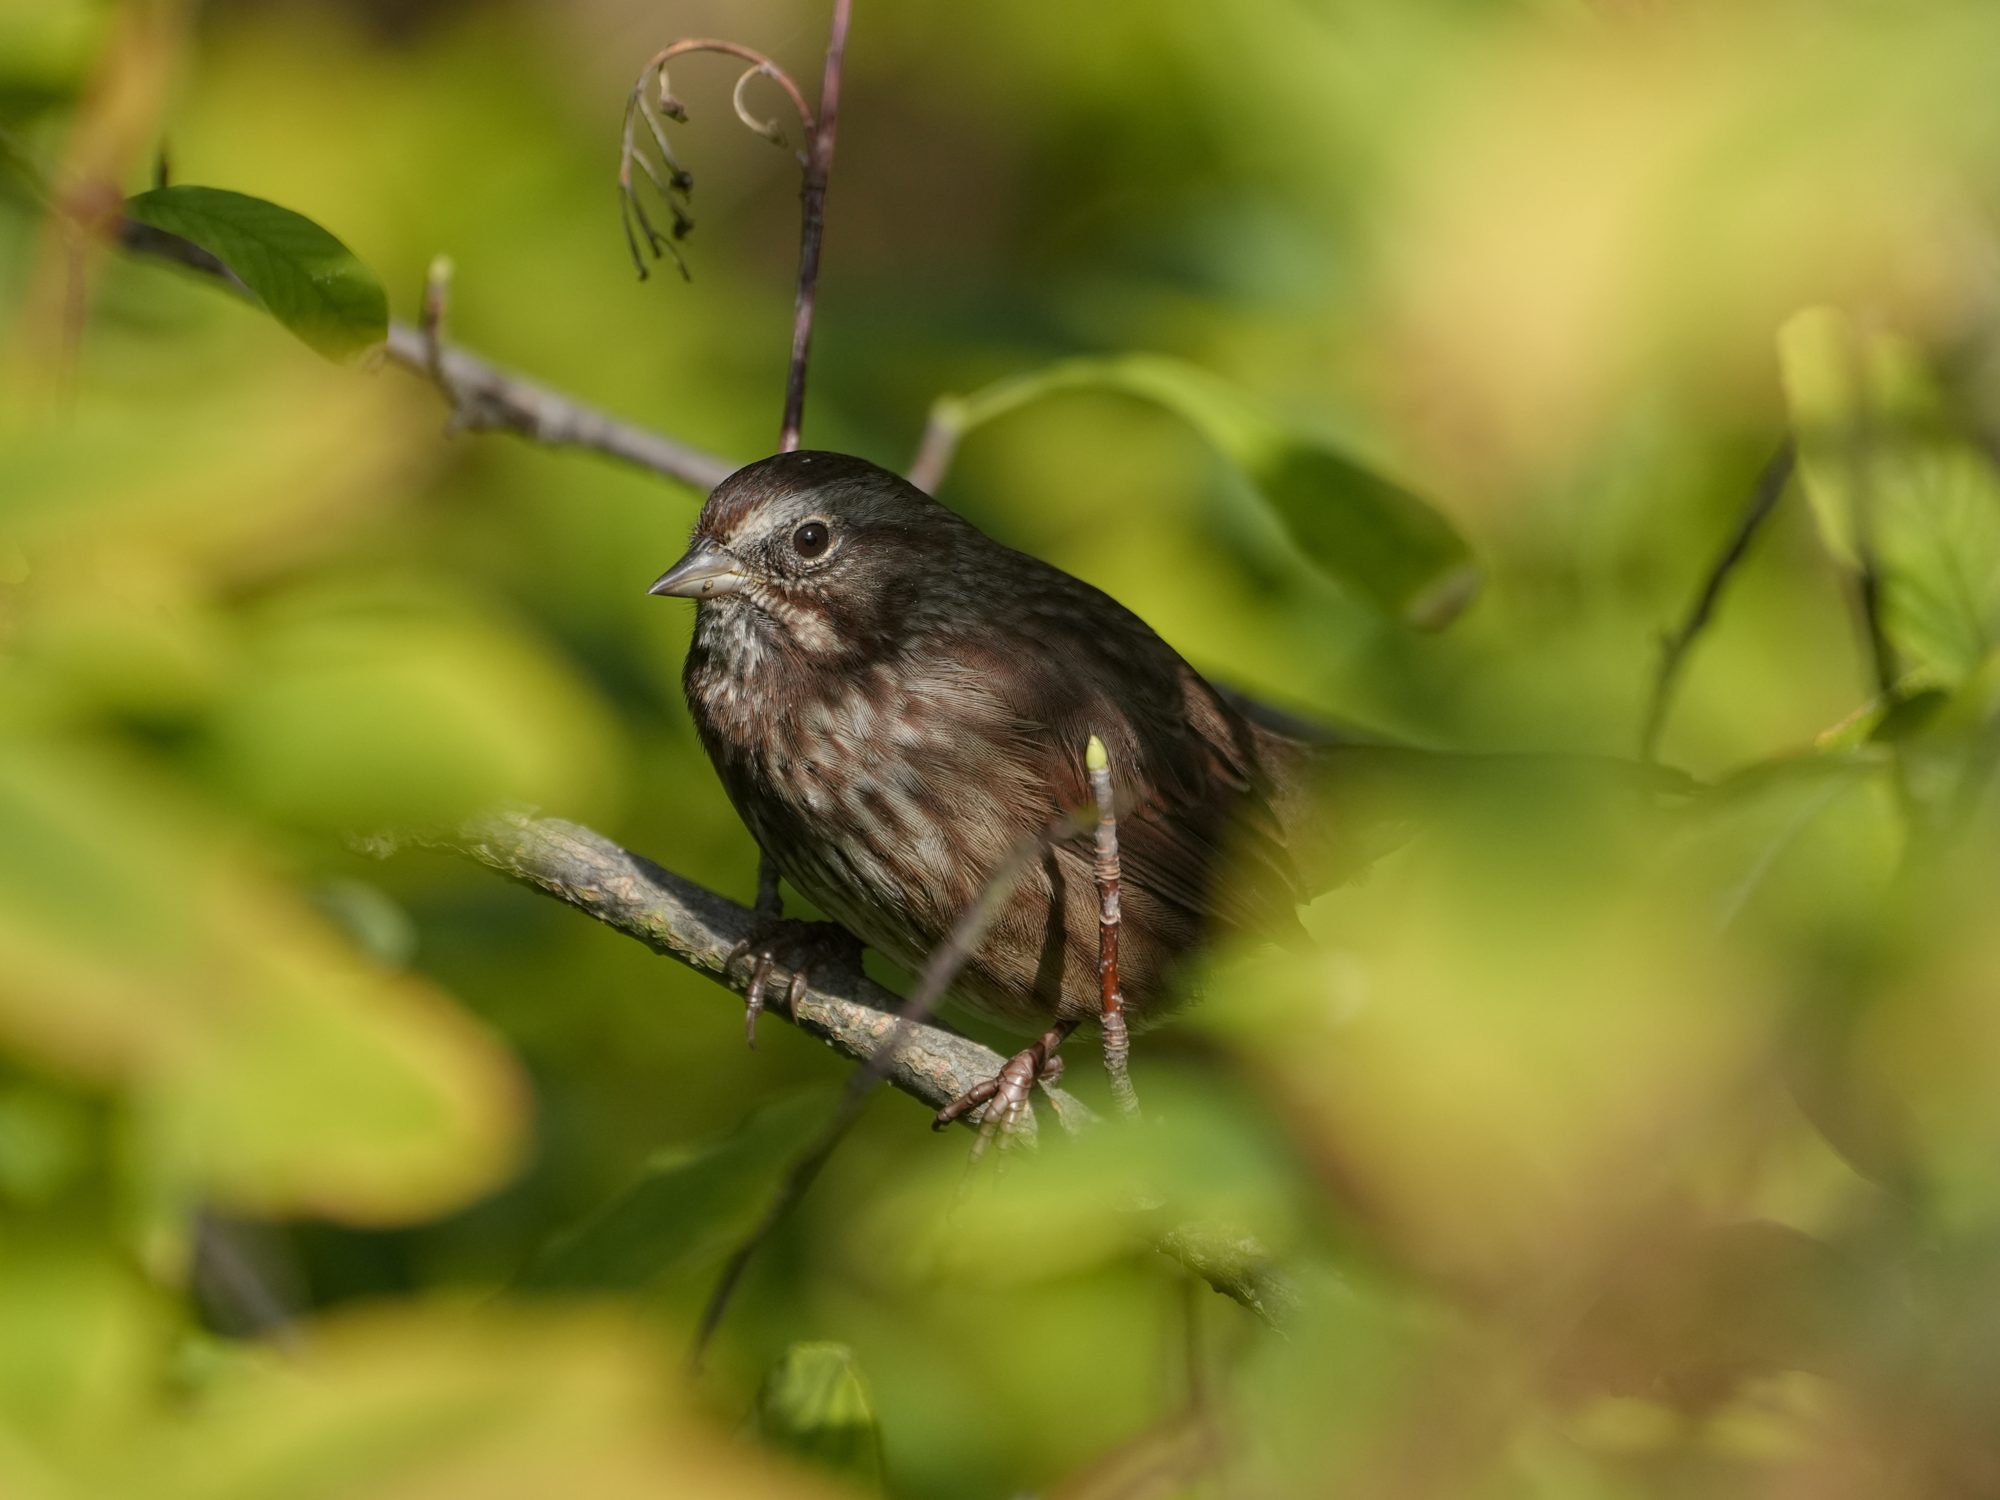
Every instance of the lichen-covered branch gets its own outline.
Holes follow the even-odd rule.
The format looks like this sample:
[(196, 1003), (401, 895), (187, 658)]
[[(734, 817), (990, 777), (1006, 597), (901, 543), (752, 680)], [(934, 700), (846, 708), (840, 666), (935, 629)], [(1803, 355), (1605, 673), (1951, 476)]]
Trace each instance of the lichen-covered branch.
[(453, 427), (469, 431), (507, 431), (548, 447), (569, 447), (592, 451), (707, 492), (740, 466), (734, 462), (625, 421), (528, 378), (505, 370), (448, 341), (439, 345), (434, 370), (424, 333), (408, 324), (392, 322), (385, 348), (390, 358), (436, 384), (450, 406)]
[[(510, 812), (479, 818), (448, 839), (434, 840), (568, 905), (735, 990), (747, 984), (747, 969), (729, 967), (728, 958), (757, 925), (756, 913), (580, 826), (560, 820)], [(1281, 1322), (1296, 1300), (1285, 1279), (1253, 1238), (1213, 1225), (1180, 1225), (1161, 1232), (1155, 1243), (1160, 1251), (1269, 1322)], [(903, 1039), (881, 1069), (888, 1083), (937, 1110), (997, 1073), (1006, 1060), (980, 1043), (932, 1023), (903, 1019)], [(899, 1025), (897, 997), (859, 975), (815, 975), (786, 1019), (855, 1061), (867, 1061)], [(1059, 1088), (1046, 1094), (1065, 1130), (1085, 1129), (1096, 1120), (1089, 1108)]]
[[(558, 899), (735, 990), (747, 986), (747, 966), (728, 967), (728, 960), (758, 924), (755, 912), (670, 871), (577, 824), (513, 813), (484, 816), (449, 843), (484, 865)], [(896, 1026), (897, 997), (863, 977), (815, 975), (786, 1019), (854, 1060), (867, 1060)], [(893, 1086), (938, 1107), (998, 1068), (1003, 1059), (976, 1041), (932, 1024), (911, 1024), (884, 1075)], [(1088, 1115), (1082, 1103), (1065, 1094), (1056, 1098), (1058, 1114)]]

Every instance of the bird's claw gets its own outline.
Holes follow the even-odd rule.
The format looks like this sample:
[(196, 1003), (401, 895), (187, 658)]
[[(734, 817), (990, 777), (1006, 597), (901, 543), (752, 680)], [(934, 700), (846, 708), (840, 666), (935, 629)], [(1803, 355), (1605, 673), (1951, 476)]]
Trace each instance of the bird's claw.
[(858, 970), (861, 944), (839, 924), (779, 918), (762, 925), (733, 949), (725, 959), (724, 971), (733, 970), (746, 956), (753, 959), (746, 991), (745, 1027), (748, 1046), (755, 1048), (757, 1017), (763, 1012), (773, 972), (782, 969), (789, 973), (785, 996), (786, 1014), (794, 1014), (814, 971), (834, 965)]
[(1009, 1059), (992, 1078), (984, 1080), (940, 1109), (933, 1119), (933, 1130), (944, 1129), (984, 1105), (980, 1121), (976, 1155), (996, 1133), (1004, 1143), (1014, 1138), (1031, 1109), (1030, 1097), (1037, 1082), (1052, 1087), (1062, 1076), (1063, 1062), (1056, 1050), (1070, 1028), (1055, 1028)]

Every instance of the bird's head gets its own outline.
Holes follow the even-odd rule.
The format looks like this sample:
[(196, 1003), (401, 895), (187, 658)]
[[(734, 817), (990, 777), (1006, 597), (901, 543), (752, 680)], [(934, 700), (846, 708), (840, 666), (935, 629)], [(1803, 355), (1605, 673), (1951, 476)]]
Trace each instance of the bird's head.
[(880, 650), (896, 641), (966, 523), (909, 483), (870, 462), (833, 452), (797, 451), (766, 458), (737, 471), (715, 488), (703, 508), (686, 555), (651, 585), (650, 594), (698, 600), (703, 625), (763, 645), (781, 643), (811, 656), (840, 657)]

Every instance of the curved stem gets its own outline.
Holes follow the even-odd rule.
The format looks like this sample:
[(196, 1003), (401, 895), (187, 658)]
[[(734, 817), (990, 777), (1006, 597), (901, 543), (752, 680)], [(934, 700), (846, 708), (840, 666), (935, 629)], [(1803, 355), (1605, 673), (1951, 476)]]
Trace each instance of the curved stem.
[(675, 42), (654, 55), (639, 74), (641, 88), (646, 79), (660, 72), (667, 63), (678, 57), (698, 53), (717, 53), (737, 57), (770, 76), (784, 91), (797, 112), (803, 129), (810, 134), (814, 127), (814, 116), (801, 91), (790, 75), (765, 54), (744, 45), (724, 39), (706, 38), (690, 38)]

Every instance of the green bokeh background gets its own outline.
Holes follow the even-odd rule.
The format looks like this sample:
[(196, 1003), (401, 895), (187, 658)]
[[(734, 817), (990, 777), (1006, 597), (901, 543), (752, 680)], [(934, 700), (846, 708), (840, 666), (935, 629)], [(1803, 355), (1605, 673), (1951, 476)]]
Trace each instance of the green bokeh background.
[[(764, 1372), (804, 1340), (850, 1346), (895, 1496), (1091, 1493), (1083, 1471), (1137, 1433), (1186, 1431), (1190, 1342), (1242, 1494), (1988, 1494), (1993, 1472), (1995, 1231), (1993, 831), (1978, 794), (1990, 760), (2000, 550), (1987, 359), (2000, 159), (1999, 22), (1986, 4), (1275, 0), (967, 6), (858, 0), (830, 205), (806, 439), (903, 466), (933, 401), (1083, 357), (1166, 355), (1212, 377), (1233, 402), (1424, 494), (1472, 550), (1481, 591), (1450, 625), (1417, 629), (1307, 554), (1342, 541), (1284, 514), (1185, 416), (1107, 388), (1051, 393), (969, 432), (940, 496), (993, 534), (1110, 590), (1209, 674), (1297, 711), (1457, 749), (1632, 754), (1659, 652), (1788, 422), (1778, 330), (1809, 305), (1846, 310), (1791, 371), (1813, 493), (1784, 501), (1692, 657), (1662, 750), (1697, 776), (1818, 759), (1662, 825), (1524, 800), (1317, 904), (1318, 958), (1219, 955), (1208, 1004), (1140, 1048), (1149, 1123), (963, 1189), (964, 1146), (886, 1095), (756, 1265), (699, 1382), (675, 1364), (724, 1252), (830, 1103), (838, 1065), (818, 1044), (768, 1020), (752, 1053), (728, 995), (567, 910), (435, 851), (368, 858), (348, 838), (520, 801), (591, 825), (700, 882), (747, 900), (756, 856), (702, 756), (677, 687), (688, 613), (643, 591), (685, 542), (700, 496), (601, 459), (446, 431), (436, 394), (398, 368), (323, 364), (275, 324), (179, 270), (88, 251), (67, 275), (61, 233), (13, 177), (0, 203), (0, 1202), (0, 1487), (18, 1495), (786, 1494), (820, 1484), (746, 1435)], [(271, 198), (338, 233), (412, 320), (432, 257), (453, 258), (450, 334), (492, 359), (704, 448), (747, 461), (774, 446), (791, 310), (798, 181), (788, 157), (735, 126), (720, 60), (675, 66), (694, 190), (693, 279), (633, 277), (613, 196), (620, 108), (638, 65), (678, 35), (734, 36), (814, 80), (827, 19), (818, 3), (0, 3), (0, 118), (17, 153), (55, 173), (130, 98), (120, 191), (143, 189), (158, 145), (175, 178)], [(1282, 1339), (1147, 1252), (1119, 1207), (1135, 1184), (1269, 1240), (1302, 1284), (1306, 1306)], [(1887, 772), (1837, 482), (1854, 431), (1894, 449), (1870, 478), (1905, 693), (1931, 711)], [(193, 1276), (201, 1233), (221, 1234), (304, 1333), (258, 1341)], [(571, 1262), (550, 1251), (639, 1179), (661, 1200)], [(81, 285), (88, 326), (53, 342), (37, 333)]]

